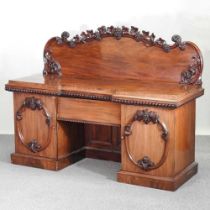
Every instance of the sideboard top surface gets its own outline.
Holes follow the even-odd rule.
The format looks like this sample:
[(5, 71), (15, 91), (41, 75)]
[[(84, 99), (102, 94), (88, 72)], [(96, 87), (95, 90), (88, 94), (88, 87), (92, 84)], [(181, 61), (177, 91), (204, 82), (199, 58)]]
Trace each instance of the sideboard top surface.
[(48, 75), (44, 77), (41, 74), (28, 77), (12, 80), (6, 85), (6, 89), (13, 91), (17, 90), (18, 92), (22, 90), (25, 91), (29, 90), (33, 93), (40, 93), (52, 95), (63, 96), (71, 96), (71, 93), (86, 94), (94, 96), (99, 96), (107, 98), (107, 100), (116, 99), (141, 100), (155, 101), (172, 103), (177, 106), (181, 105), (187, 101), (185, 100), (190, 100), (199, 96), (203, 94), (204, 91), (202, 87), (194, 85), (187, 86), (175, 83), (159, 82), (152, 83), (147, 81), (130, 80), (104, 79), (99, 80), (93, 78), (91, 79), (76, 77), (67, 76), (63, 77), (55, 77), (51, 75)]

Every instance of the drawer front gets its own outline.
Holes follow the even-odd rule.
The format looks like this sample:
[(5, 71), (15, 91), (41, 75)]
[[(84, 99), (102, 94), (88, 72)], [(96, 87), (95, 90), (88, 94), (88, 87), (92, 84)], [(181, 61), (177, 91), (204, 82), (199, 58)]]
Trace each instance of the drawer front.
[(120, 125), (121, 121), (121, 116), (120, 118), (121, 113), (120, 108), (121, 108), (120, 104), (116, 104), (111, 102), (98, 101), (94, 100), (76, 99), (72, 98), (59, 98), (58, 101), (58, 114), (57, 119), (64, 120), (92, 123), (98, 124), (115, 125)]

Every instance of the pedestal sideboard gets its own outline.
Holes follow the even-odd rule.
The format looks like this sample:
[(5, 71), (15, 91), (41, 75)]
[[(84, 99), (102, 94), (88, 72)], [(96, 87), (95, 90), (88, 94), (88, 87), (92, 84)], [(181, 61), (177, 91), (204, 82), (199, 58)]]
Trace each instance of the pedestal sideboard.
[(61, 37), (55, 37), (49, 40), (44, 49), (44, 69), (43, 74), (35, 75), (21, 79), (11, 80), (6, 84), (5, 89), (14, 93), (15, 152), (11, 156), (12, 163), (53, 170), (58, 170), (86, 157), (117, 161), (121, 162), (121, 169), (117, 174), (117, 181), (168, 190), (175, 190), (197, 172), (197, 164), (195, 160), (195, 120), (196, 98), (204, 94), (201, 78), (203, 66), (202, 53), (193, 42), (183, 42), (180, 36), (176, 35), (172, 37), (173, 44), (169, 45), (163, 38), (156, 39), (154, 34), (145, 31), (141, 31), (135, 27), (108, 27), (102, 26), (95, 31), (89, 30), (71, 38), (68, 32), (63, 32)]

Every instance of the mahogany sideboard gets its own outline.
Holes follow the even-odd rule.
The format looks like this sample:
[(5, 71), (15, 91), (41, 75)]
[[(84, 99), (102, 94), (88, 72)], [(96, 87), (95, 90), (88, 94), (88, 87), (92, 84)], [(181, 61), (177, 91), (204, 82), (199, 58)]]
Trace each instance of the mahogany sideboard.
[(117, 161), (121, 162), (121, 169), (117, 174), (117, 180), (121, 182), (168, 190), (175, 190), (197, 172), (197, 164), (195, 160), (195, 120), (196, 98), (204, 94), (201, 79), (203, 64), (201, 52), (193, 42), (183, 42), (180, 36), (175, 34), (172, 38), (173, 44), (169, 45), (162, 37), (157, 39), (153, 33), (142, 31), (135, 27), (108, 27), (102, 26), (95, 31), (89, 30), (73, 37), (67, 32), (63, 32), (60, 37), (55, 37), (49, 40), (44, 49), (44, 69), (42, 74), (15, 80), (10, 80), (4, 89), (14, 92), (15, 153), (11, 155), (12, 163), (53, 170), (58, 170), (86, 157)]

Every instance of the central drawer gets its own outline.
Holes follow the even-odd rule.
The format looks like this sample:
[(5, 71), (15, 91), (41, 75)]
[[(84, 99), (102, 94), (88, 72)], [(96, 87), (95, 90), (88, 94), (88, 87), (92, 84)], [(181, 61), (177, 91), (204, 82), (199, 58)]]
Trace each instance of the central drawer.
[(120, 125), (121, 121), (121, 105), (116, 103), (102, 101), (92, 100), (82, 99), (68, 98), (64, 98), (60, 97), (59, 99), (58, 97), (58, 110), (57, 119), (59, 120), (76, 121), (80, 122), (97, 124), (112, 125)]

